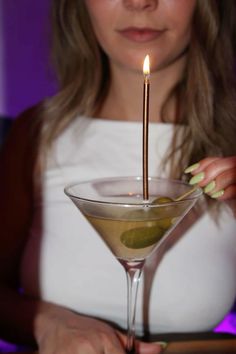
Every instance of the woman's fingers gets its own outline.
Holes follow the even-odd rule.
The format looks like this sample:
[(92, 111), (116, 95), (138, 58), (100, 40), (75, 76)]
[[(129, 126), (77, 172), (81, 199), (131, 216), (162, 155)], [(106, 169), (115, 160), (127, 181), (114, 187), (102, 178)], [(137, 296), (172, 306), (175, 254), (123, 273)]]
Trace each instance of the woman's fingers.
[(45, 329), (39, 332), (37, 340), (40, 354), (50, 354), (54, 353), (61, 354), (125, 354), (125, 345), (124, 347), (121, 333), (117, 331), (106, 323), (90, 317), (78, 315), (59, 307), (52, 308), (53, 317), (50, 312), (46, 313), (43, 321)]
[(231, 199), (236, 198), (236, 170), (227, 170), (219, 175), (212, 181), (205, 186), (204, 188), (204, 192), (209, 195), (213, 198), (216, 198), (222, 200)]
[(157, 343), (159, 342), (153, 343), (138, 342), (137, 345), (137, 353), (140, 354), (160, 354), (167, 345), (167, 344), (163, 342)]
[[(136, 352), (139, 354), (160, 354), (167, 344), (163, 342), (148, 343), (140, 341), (141, 340), (135, 340), (135, 342)], [(118, 331), (117, 330), (117, 335), (121, 343), (124, 348), (126, 347), (127, 337), (127, 336)]]
[(195, 175), (201, 172), (202, 171), (209, 165), (215, 161), (219, 159), (219, 157), (208, 157), (198, 162), (193, 164), (193, 165), (187, 167), (184, 172), (187, 173), (192, 173), (190, 174)]
[(201, 160), (198, 164), (199, 166), (190, 173), (195, 177), (201, 175), (202, 177), (199, 182), (199, 185), (204, 185), (216, 178), (219, 175), (225, 171), (229, 170), (235, 170), (236, 168), (236, 156), (232, 157), (224, 158), (208, 158)]
[(230, 200), (228, 201), (235, 199), (236, 199), (236, 184), (230, 186), (225, 189), (224, 193), (220, 199), (223, 200)]
[(236, 156), (225, 158), (207, 158), (202, 160), (198, 163), (191, 166), (184, 171), (193, 175), (189, 182), (191, 185), (197, 184), (203, 188), (204, 192), (213, 198), (224, 200), (236, 198), (236, 193), (235, 189), (236, 181)]

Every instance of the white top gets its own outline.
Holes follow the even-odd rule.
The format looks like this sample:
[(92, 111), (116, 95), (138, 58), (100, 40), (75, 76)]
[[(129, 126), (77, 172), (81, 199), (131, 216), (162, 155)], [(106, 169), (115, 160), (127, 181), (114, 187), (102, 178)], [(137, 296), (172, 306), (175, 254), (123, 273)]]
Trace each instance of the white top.
[[(21, 270), (23, 287), (27, 293), (40, 295), (42, 299), (63, 305), (81, 313), (99, 317), (115, 322), (126, 329), (126, 280), (124, 270), (100, 238), (63, 191), (65, 185), (75, 181), (108, 176), (141, 175), (142, 167), (142, 124), (137, 122), (127, 122), (85, 118), (78, 118), (56, 141), (48, 160), (48, 166), (44, 174), (41, 195), (36, 196), (34, 219), (28, 244), (23, 258)], [(148, 317), (150, 333), (201, 331), (210, 330), (220, 322), (232, 306), (236, 292), (236, 223), (229, 210), (225, 208), (217, 225), (207, 212), (199, 219), (170, 247), (164, 253), (157, 268), (155, 253), (149, 259), (140, 284), (138, 300), (136, 325), (138, 334), (143, 334), (143, 324)], [(162, 175), (158, 166), (171, 140), (174, 128), (171, 124), (150, 123), (149, 132), (149, 175)]]

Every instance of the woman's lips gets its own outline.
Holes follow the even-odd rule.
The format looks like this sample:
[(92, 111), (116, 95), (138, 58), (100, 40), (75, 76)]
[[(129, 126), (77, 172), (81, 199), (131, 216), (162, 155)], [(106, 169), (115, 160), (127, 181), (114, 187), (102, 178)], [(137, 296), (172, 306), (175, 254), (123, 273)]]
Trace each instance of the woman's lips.
[(149, 28), (142, 28), (130, 27), (120, 30), (118, 30), (119, 33), (126, 38), (131, 41), (142, 43), (151, 41), (156, 39), (165, 31), (161, 30), (157, 30)]

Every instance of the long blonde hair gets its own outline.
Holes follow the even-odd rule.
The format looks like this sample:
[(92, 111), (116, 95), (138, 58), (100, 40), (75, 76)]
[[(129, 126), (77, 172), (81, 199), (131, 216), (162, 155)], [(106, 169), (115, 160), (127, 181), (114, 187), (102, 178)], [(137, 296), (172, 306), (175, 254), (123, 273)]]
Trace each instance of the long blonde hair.
[[(236, 7), (235, 0), (198, 0), (193, 21), (192, 37), (188, 49), (188, 62), (185, 76), (175, 90), (183, 105), (181, 121), (185, 129), (180, 142), (177, 131), (174, 137), (173, 144), (165, 160), (172, 160), (172, 177), (178, 177), (185, 166), (209, 155), (218, 155), (227, 156), (236, 154), (235, 140), (236, 128), (236, 94), (234, 72), (235, 46), (234, 42), (236, 33), (235, 26)], [(72, 0), (52, 0), (52, 22), (53, 26), (52, 47), (53, 57), (59, 84), (59, 91), (57, 95), (44, 101), (41, 106), (40, 113), (45, 123), (46, 129), (43, 129), (41, 138), (42, 146), (48, 148), (56, 137), (64, 130), (66, 126), (80, 114), (93, 116), (105, 100), (110, 81), (108, 59), (96, 40), (84, 1)]]

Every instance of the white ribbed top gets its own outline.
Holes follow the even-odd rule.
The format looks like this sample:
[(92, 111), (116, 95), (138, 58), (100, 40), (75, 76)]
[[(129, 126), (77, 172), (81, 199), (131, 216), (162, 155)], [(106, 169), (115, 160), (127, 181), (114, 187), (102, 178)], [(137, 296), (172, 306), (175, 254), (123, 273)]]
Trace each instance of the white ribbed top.
[[(45, 300), (57, 303), (82, 313), (110, 320), (126, 329), (126, 280), (124, 270), (93, 229), (63, 192), (65, 185), (75, 181), (107, 176), (142, 175), (142, 123), (83, 118), (78, 118), (56, 141), (48, 159), (48, 166), (43, 177), (43, 184), (41, 194), (36, 196), (35, 207), (35, 214), (30, 236), (22, 262), (22, 282), (26, 292), (39, 295)], [(229, 210), (224, 210), (217, 225), (206, 212), (172, 246), (160, 251), (164, 253), (157, 268), (154, 253), (147, 263), (148, 275), (146, 270), (140, 285), (137, 310), (137, 330), (140, 335), (143, 330), (143, 322), (149, 317), (149, 328), (152, 333), (163, 332), (200, 331), (209, 330), (221, 321), (232, 305), (236, 292), (236, 223)], [(161, 159), (169, 145), (173, 132), (172, 124), (151, 123), (149, 129), (149, 175), (164, 176), (159, 167)]]

